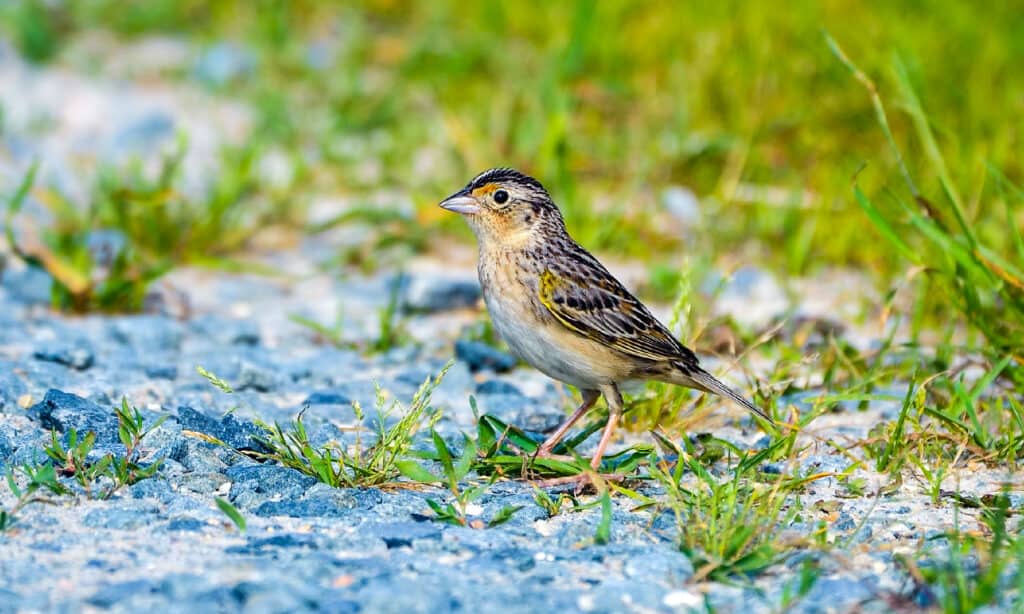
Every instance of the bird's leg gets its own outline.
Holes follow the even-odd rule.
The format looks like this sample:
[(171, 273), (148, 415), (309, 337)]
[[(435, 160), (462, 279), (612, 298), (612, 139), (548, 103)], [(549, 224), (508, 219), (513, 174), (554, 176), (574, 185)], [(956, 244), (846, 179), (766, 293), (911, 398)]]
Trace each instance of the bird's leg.
[(553, 449), (565, 436), (568, 431), (594, 404), (600, 396), (600, 392), (596, 390), (585, 389), (581, 391), (582, 395), (582, 402), (570, 417), (557, 428), (555, 432), (544, 441), (534, 454), (535, 457), (548, 457)]
[(597, 448), (591, 462), (591, 467), (595, 470), (599, 469), (606, 448), (609, 444), (620, 419), (623, 413), (623, 399), (617, 387), (613, 384), (609, 384), (601, 390), (608, 406), (609, 414), (608, 420)]

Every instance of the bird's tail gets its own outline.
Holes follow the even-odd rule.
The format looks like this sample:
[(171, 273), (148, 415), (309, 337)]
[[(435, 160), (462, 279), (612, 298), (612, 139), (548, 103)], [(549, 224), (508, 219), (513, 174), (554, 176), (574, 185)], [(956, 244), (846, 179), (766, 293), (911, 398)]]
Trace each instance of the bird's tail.
[(698, 366), (688, 366), (684, 369), (679, 369), (680, 373), (673, 378), (673, 382), (718, 395), (731, 400), (773, 424), (774, 422), (767, 412), (756, 406), (732, 389)]

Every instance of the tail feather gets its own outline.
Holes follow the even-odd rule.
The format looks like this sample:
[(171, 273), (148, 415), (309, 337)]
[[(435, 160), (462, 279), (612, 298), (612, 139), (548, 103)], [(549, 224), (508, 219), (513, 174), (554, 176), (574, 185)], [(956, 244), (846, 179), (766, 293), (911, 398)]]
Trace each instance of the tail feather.
[(684, 370), (679, 379), (678, 383), (721, 396), (729, 399), (761, 417), (770, 423), (774, 425), (772, 418), (763, 410), (752, 403), (707, 372), (698, 367), (691, 366)]

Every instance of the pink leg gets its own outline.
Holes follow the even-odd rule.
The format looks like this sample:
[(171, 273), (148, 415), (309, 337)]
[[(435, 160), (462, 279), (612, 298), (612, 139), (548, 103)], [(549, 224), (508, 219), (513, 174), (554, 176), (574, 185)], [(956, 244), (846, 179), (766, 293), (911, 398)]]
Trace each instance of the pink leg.
[(558, 427), (554, 433), (545, 440), (537, 450), (534, 456), (543, 457), (550, 455), (553, 449), (565, 436), (569, 430), (594, 404), (600, 396), (600, 392), (596, 390), (582, 390), (582, 402), (572, 415), (563, 423)]
[(605, 451), (612, 437), (623, 412), (623, 401), (620, 393), (614, 384), (610, 384), (603, 392), (609, 409), (609, 417), (603, 433), (591, 462), (591, 466), (595, 470), (599, 469)]

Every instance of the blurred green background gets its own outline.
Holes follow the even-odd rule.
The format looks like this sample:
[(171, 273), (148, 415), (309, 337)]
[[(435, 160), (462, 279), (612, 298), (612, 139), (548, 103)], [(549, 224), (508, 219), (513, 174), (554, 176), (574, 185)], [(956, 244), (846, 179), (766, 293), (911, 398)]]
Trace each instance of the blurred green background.
[[(329, 2), (265, 0), (23, 1), (9, 2), (0, 14), (4, 28), (23, 54), (39, 63), (69, 61), (67, 44), (83, 31), (102, 30), (126, 39), (155, 34), (185, 37), (201, 48), (229, 43), (244, 49), (251, 62), (224, 81), (204, 84), (216, 94), (249, 103), (257, 112), (256, 142), (282, 146), (302, 160), (303, 181), (289, 201), (302, 203), (301, 192), (369, 196), (383, 188), (400, 190), (416, 203), (416, 218), (388, 231), (421, 249), (430, 249), (443, 234), (470, 239), (462, 225), (441, 215), (433, 205), (482, 168), (510, 165), (541, 178), (566, 213), (570, 227), (581, 243), (608, 256), (640, 258), (665, 275), (652, 281), (653, 292), (666, 299), (676, 290), (673, 272), (685, 256), (709, 261), (754, 263), (782, 274), (809, 274), (833, 264), (869, 268), (885, 285), (907, 268), (854, 198), (855, 181), (899, 233), (913, 225), (896, 200), (910, 196), (866, 90), (828, 48), (826, 31), (875, 83), (887, 107), (893, 135), (921, 192), (950, 223), (950, 185), (976, 238), (1012, 261), (1017, 254), (1009, 227), (1024, 226), (1024, 210), (1012, 188), (1022, 180), (1024, 104), (1024, 5), (1020, 2), (864, 2), (844, 1), (676, 3), (648, 2)], [(665, 188), (681, 185), (699, 198), (699, 207), (678, 220), (668, 213)], [(186, 71), (160, 78), (196, 80)], [(935, 152), (922, 130), (934, 135)]]

